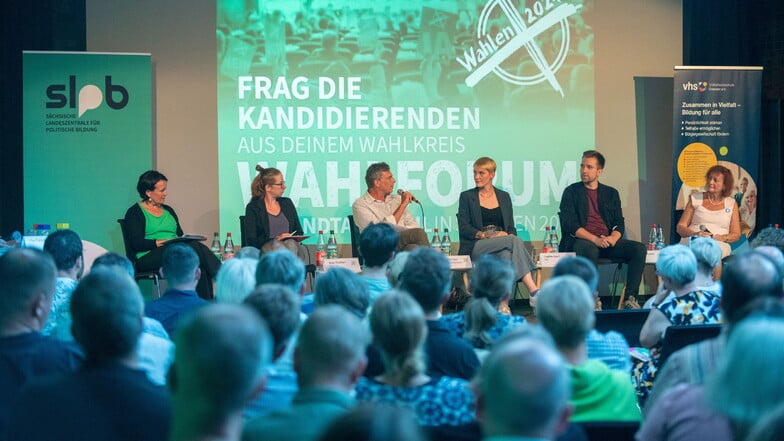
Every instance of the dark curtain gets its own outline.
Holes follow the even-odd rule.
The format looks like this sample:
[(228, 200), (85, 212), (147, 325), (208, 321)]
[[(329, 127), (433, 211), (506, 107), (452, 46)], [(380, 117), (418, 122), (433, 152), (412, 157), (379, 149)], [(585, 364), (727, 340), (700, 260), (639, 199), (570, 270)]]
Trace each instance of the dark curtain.
[(751, 2), (739, 0), (683, 0), (683, 60), (685, 65), (726, 66), (764, 66), (763, 75), (760, 150), (760, 171), (758, 187), (758, 201), (757, 230), (770, 224), (782, 224), (782, 193), (784, 182), (781, 177), (784, 166), (782, 155), (782, 141), (784, 132), (784, 3), (780, 0), (759, 0)]

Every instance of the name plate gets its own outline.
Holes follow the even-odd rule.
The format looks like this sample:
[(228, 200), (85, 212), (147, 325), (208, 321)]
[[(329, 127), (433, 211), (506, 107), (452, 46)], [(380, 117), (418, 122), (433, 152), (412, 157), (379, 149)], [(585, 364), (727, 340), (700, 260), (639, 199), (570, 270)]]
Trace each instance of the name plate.
[(550, 268), (555, 267), (558, 262), (563, 258), (569, 256), (576, 256), (576, 252), (557, 252), (553, 253), (540, 253), (539, 258), (539, 266), (543, 268)]
[(657, 262), (658, 256), (661, 250), (647, 250), (646, 255), (645, 263), (648, 264), (654, 264)]
[(473, 267), (472, 262), (469, 255), (457, 255), (453, 256), (449, 255), (451, 256), (447, 256), (451, 270), (456, 271), (464, 271), (471, 270)]
[(362, 271), (359, 263), (358, 258), (335, 258), (331, 259), (324, 259), (323, 264), (324, 272), (334, 267), (339, 267), (344, 268), (356, 273), (361, 273)]
[(38, 235), (36, 236), (24, 236), (22, 242), (22, 247), (27, 248), (33, 248), (43, 250), (45, 240), (46, 240), (47, 236), (43, 235)]

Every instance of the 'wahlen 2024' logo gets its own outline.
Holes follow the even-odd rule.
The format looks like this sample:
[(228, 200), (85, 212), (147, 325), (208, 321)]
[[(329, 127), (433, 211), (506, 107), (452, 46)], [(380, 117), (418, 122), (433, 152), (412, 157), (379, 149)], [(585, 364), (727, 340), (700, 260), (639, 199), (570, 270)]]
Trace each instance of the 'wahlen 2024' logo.
[[(94, 109), (101, 105), (104, 98), (104, 94), (98, 86), (91, 84), (84, 85), (78, 92), (78, 102), (76, 98), (76, 75), (69, 75), (68, 84), (53, 84), (46, 88), (46, 94), (49, 100), (46, 104), (46, 108), (63, 108), (67, 106), (70, 108), (77, 108), (78, 103), (78, 116), (80, 117), (88, 110)], [(120, 85), (116, 85), (112, 83), (112, 77), (108, 75), (105, 78), (105, 101), (108, 106), (115, 110), (123, 109), (129, 103), (129, 94), (126, 88)], [(114, 96), (117, 92), (120, 96), (119, 101), (115, 101)]]

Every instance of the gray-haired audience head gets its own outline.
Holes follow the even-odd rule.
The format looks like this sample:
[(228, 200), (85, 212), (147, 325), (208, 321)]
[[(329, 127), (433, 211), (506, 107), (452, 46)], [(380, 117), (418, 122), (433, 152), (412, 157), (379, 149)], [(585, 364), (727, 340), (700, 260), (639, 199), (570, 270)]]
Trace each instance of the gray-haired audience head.
[(196, 253), (190, 246), (180, 243), (165, 245), (162, 255), (161, 271), (168, 282), (169, 286), (173, 287), (191, 284), (195, 287), (201, 274), (198, 257)]
[(668, 284), (670, 289), (678, 289), (684, 287), (695, 280), (697, 268), (697, 261), (695, 255), (687, 246), (678, 244), (668, 246), (661, 250), (658, 256), (656, 264), (656, 268), (660, 276), (670, 282)]
[(74, 269), (78, 270), (77, 279), (82, 275), (84, 270), (83, 253), (83, 244), (78, 234), (72, 230), (58, 230), (50, 234), (45, 240), (43, 250), (52, 256), (58, 271), (68, 271)]
[(511, 263), (508, 259), (502, 259), (493, 255), (487, 254), (481, 256), (475, 265), (473, 270), (473, 274), (470, 280), (470, 291), (474, 298), (486, 298), (496, 308), (502, 300), (510, 295), (514, 286), (515, 278), (514, 272)]
[(370, 303), (369, 289), (366, 282), (353, 272), (344, 268), (335, 267), (329, 270), (317, 278), (314, 293), (314, 301), (316, 308), (326, 305), (333, 304), (340, 305), (360, 319), (365, 319)]
[(784, 351), (779, 350), (784, 344), (784, 319), (779, 317), (752, 316), (735, 325), (728, 338), (726, 347), (715, 373), (706, 385), (706, 399), (710, 406), (729, 419), (737, 439), (744, 439), (750, 429), (761, 417), (774, 409), (782, 402), (781, 398), (784, 394), (784, 377), (774, 368), (784, 364)]
[(402, 251), (397, 253), (396, 253), (395, 257), (392, 262), (388, 265), (387, 270), (387, 275), (391, 288), (400, 288), (400, 276), (402, 273), (406, 263), (409, 255), (409, 251)]
[(273, 357), (276, 358), (282, 354), (300, 325), (300, 297), (287, 286), (278, 284), (261, 284), (242, 302), (257, 313), (267, 325), (273, 340)]
[(753, 249), (761, 246), (774, 246), (784, 253), (784, 229), (771, 227), (768, 227), (761, 230), (750, 244)]
[(598, 295), (598, 290), (599, 275), (595, 264), (583, 256), (568, 256), (559, 260), (553, 270), (551, 277), (553, 278), (566, 275), (570, 275), (575, 276), (583, 280), (587, 285), (589, 289), (594, 295)]
[(246, 306), (229, 304), (212, 304), (197, 310), (179, 323), (175, 339), (176, 345), (175, 362), (169, 372), (168, 385), (172, 392), (173, 406), (173, 431), (194, 434), (178, 438), (201, 439), (196, 436), (217, 435), (230, 416), (240, 414), (245, 405), (251, 400), (264, 384), (266, 368), (271, 361), (272, 341), (264, 321)]
[(359, 249), (361, 256), (363, 257), (365, 266), (370, 267), (380, 267), (389, 262), (393, 257), (398, 244), (399, 235), (395, 229), (390, 225), (386, 223), (373, 223), (366, 227), (360, 234)]
[(300, 388), (325, 385), (342, 385), (346, 391), (351, 391), (355, 383), (364, 371), (367, 361), (365, 353), (369, 340), (367, 328), (356, 316), (337, 305), (325, 305), (315, 310), (307, 319), (300, 330), (294, 355), (294, 368), (297, 373), (297, 380)]
[(570, 385), (568, 371), (561, 355), (543, 339), (523, 336), (518, 334), (499, 340), (484, 362), (472, 386), (477, 397), (477, 416), (482, 422), (486, 436), (535, 438), (540, 439), (552, 439), (567, 425), (571, 410), (569, 403)]
[(81, 280), (71, 296), (70, 307), (72, 318), (72, 334), (83, 350), (88, 361), (96, 362), (122, 360), (135, 355), (138, 343), (143, 327), (144, 302), (137, 284), (127, 273), (116, 267), (100, 267), (93, 270)]
[(335, 419), (318, 439), (320, 441), (419, 441), (425, 441), (429, 439), (420, 425), (413, 411), (407, 408), (396, 406), (388, 406), (369, 403), (365, 403), (357, 406)]
[(697, 261), (698, 271), (703, 274), (712, 274), (713, 270), (721, 261), (721, 257), (722, 251), (716, 240), (706, 237), (695, 237), (689, 242), (689, 247), (694, 254)]
[(296, 293), (301, 293), (305, 279), (305, 266), (296, 255), (287, 249), (280, 249), (263, 254), (259, 260), (256, 271), (256, 285), (271, 283), (281, 284), (286, 286)]
[(246, 259), (252, 259), (256, 261), (260, 258), (261, 252), (258, 248), (251, 246), (244, 246), (235, 254), (235, 258)]
[(400, 276), (400, 288), (410, 294), (420, 305), (427, 315), (438, 311), (448, 295), (451, 281), (451, 273), (448, 260), (444, 255), (429, 247), (418, 247), (409, 253), (404, 269)]
[(754, 300), (763, 297), (773, 297), (778, 299), (782, 298), (782, 277), (772, 260), (762, 253), (753, 250), (737, 255), (724, 266), (721, 277), (722, 289), (721, 305), (723, 321), (729, 325), (737, 322), (742, 309)]
[(583, 280), (575, 276), (566, 275), (551, 279), (544, 283), (538, 295), (537, 312), (537, 317), (540, 323), (553, 337), (558, 348), (563, 349), (571, 349), (576, 348), (585, 341), (585, 337), (593, 329), (595, 321), (594, 306), (594, 298), (588, 287)]
[(52, 298), (55, 290), (56, 276), (57, 271), (53, 258), (46, 253), (33, 249), (27, 249), (15, 248), (0, 256), (0, 334), (5, 335), (12, 335), (18, 333), (14, 328), (22, 328), (40, 331), (45, 323), (50, 313)]
[(235, 257), (224, 262), (221, 266), (216, 277), (215, 294), (216, 300), (221, 303), (231, 303), (240, 304), (253, 291), (256, 286), (256, 279), (255, 275), (258, 263), (258, 259), (248, 258), (239, 258)]
[(92, 269), (102, 267), (119, 268), (126, 272), (131, 278), (135, 277), (135, 270), (133, 264), (126, 256), (113, 252), (107, 252), (95, 259), (92, 264)]
[(768, 245), (764, 245), (753, 248), (753, 251), (764, 255), (771, 259), (780, 274), (784, 277), (784, 253), (779, 249), (773, 246)]

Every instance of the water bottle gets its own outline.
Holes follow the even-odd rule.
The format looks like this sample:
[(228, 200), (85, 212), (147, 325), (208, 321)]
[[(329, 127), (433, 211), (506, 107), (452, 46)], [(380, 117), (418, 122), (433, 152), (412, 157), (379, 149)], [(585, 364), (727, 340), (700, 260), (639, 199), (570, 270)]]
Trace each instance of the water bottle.
[(219, 232), (214, 232), (213, 239), (210, 249), (211, 251), (216, 257), (219, 261), (222, 260), (222, 248), (220, 242), (220, 237)]
[(447, 256), (451, 255), (451, 240), (449, 236), (449, 232), (448, 228), (445, 228), (443, 237), (441, 241), (440, 248), (441, 246), (441, 251)]
[(654, 250), (656, 246), (657, 240), (657, 225), (655, 224), (651, 224), (651, 227), (649, 235), (648, 250)]
[(38, 228), (37, 235), (42, 236), (48, 236), (51, 230), (51, 228), (50, 224), (38, 224)]
[(223, 261), (227, 261), (229, 259), (233, 258), (235, 254), (234, 251), (234, 246), (231, 233), (227, 232), (226, 240), (223, 249), (223, 256), (222, 254)]
[(330, 230), (330, 233), (326, 248), (327, 256), (328, 259), (333, 259), (339, 257), (337, 244), (336, 239), (334, 234), (334, 230)]
[(551, 244), (552, 253), (553, 252), (559, 252), (559, 239), (557, 231), (555, 226), (553, 225), (550, 230)]
[(434, 228), (434, 232), (433, 236), (431, 240), (431, 247), (440, 253), (441, 251), (441, 240), (438, 233), (438, 228)]
[(316, 265), (318, 270), (323, 270), (323, 262), (326, 257), (327, 251), (326, 253), (327, 246), (324, 237), (323, 230), (318, 230), (318, 239), (316, 247)]
[(551, 245), (550, 230), (550, 226), (545, 226), (545, 233), (543, 241), (542, 249), (542, 253), (549, 253), (553, 251)]
[(658, 224), (656, 232), (656, 242), (655, 249), (660, 250), (664, 248), (663, 224)]

